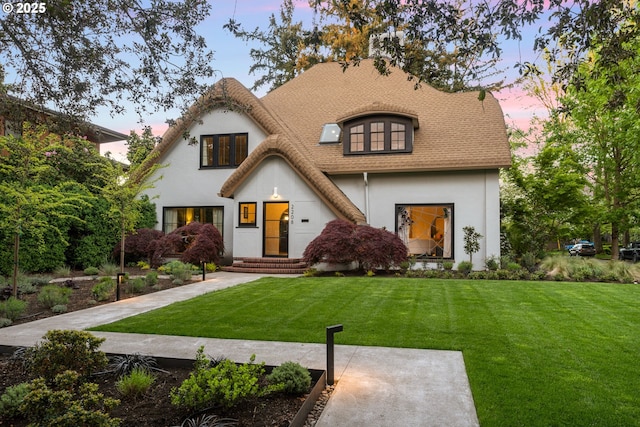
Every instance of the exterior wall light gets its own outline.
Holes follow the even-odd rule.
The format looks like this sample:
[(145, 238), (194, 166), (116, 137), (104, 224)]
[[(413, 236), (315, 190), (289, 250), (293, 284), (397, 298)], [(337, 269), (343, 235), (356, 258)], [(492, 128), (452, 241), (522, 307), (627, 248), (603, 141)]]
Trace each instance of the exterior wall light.
[(272, 199), (277, 199), (279, 198), (278, 189), (279, 188), (275, 187), (273, 189)]

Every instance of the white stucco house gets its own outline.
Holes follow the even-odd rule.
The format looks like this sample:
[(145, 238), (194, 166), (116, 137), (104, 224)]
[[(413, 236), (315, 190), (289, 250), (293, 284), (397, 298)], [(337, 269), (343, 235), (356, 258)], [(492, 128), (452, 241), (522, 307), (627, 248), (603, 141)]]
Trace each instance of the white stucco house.
[[(192, 107), (191, 112), (167, 131), (156, 150), (161, 151), (157, 161), (170, 165), (159, 172), (164, 176), (149, 193), (156, 203), (160, 229), (168, 232), (193, 220), (213, 223), (223, 234), (228, 262), (252, 258), (289, 259), (301, 257), (307, 244), (321, 232), (327, 222), (337, 218), (394, 231), (404, 240), (411, 254), (428, 261), (444, 259), (456, 262), (468, 259), (463, 247), (463, 226), (472, 226), (483, 235), (480, 252), (473, 257), (477, 269), (483, 266), (486, 257), (500, 254), (499, 193), (498, 170), (512, 164), (502, 109), (490, 93), (481, 103), (476, 92), (452, 94), (440, 92), (423, 83), (418, 89), (405, 73), (395, 68), (388, 77), (378, 74), (371, 60), (343, 70), (339, 63), (321, 63), (259, 99), (235, 79), (222, 79)], [(185, 135), (197, 143), (188, 145)]]

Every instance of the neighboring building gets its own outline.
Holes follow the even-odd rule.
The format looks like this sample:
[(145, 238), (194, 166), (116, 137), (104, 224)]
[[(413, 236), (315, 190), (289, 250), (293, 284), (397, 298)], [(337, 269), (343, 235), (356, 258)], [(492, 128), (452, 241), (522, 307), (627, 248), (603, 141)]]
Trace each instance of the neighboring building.
[[(55, 111), (45, 108), (37, 107), (32, 104), (9, 95), (0, 95), (0, 136), (14, 135), (17, 136), (22, 134), (23, 122), (40, 123), (54, 123), (60, 119), (65, 120), (63, 115)], [(73, 127), (75, 132), (86, 137), (88, 141), (93, 142), (98, 150), (100, 149), (100, 144), (122, 141), (126, 140), (129, 136), (94, 124), (84, 122)]]
[[(259, 99), (233, 78), (220, 81), (175, 126), (169, 129), (156, 149), (161, 152), (158, 162), (170, 165), (159, 172), (164, 176), (149, 193), (156, 204), (160, 226), (166, 233), (193, 220), (213, 223), (223, 234), (227, 257), (300, 257), (309, 242), (320, 233), (328, 221), (337, 218), (394, 231), (404, 240), (411, 254), (434, 262), (443, 258), (457, 262), (468, 259), (463, 247), (463, 226), (472, 226), (483, 235), (480, 252), (473, 257), (477, 269), (483, 265), (486, 257), (500, 255), (499, 196), (498, 170), (512, 164), (503, 113), (496, 99), (489, 93), (481, 103), (476, 92), (452, 94), (440, 92), (423, 83), (418, 89), (405, 73), (395, 68), (388, 77), (380, 75), (369, 59), (360, 64), (343, 70), (339, 63), (321, 63)], [(186, 134), (197, 143), (188, 145)]]

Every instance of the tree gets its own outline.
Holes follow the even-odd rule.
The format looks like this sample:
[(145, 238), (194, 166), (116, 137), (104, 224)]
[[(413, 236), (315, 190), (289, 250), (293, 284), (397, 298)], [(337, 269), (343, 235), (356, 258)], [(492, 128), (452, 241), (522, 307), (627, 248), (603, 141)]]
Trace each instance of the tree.
[[(76, 124), (106, 107), (114, 115), (124, 112), (123, 101), (131, 101), (140, 115), (145, 112), (173, 108), (178, 104), (186, 109), (193, 99), (204, 92), (214, 71), (211, 65), (213, 54), (207, 49), (203, 37), (197, 34), (195, 28), (210, 14), (211, 6), (206, 0), (171, 1), (167, 0), (134, 1), (114, 0), (90, 0), (79, 2), (64, 0), (52, 0), (42, 3), (43, 9), (30, 14), (4, 13), (0, 18), (0, 61), (3, 65), (5, 74), (16, 78), (9, 86), (10, 93), (38, 107), (49, 106), (61, 112)], [(11, 98), (3, 98), (4, 110), (10, 110)], [(25, 109), (13, 108), (15, 114)]]
[[(581, 64), (562, 102), (575, 128), (564, 136), (572, 139), (585, 156), (585, 165), (591, 170), (588, 176), (592, 179), (594, 197), (601, 199), (605, 203), (601, 213), (602, 223), (611, 223), (612, 257), (618, 257), (620, 235), (630, 228), (630, 218), (637, 214), (640, 201), (640, 177), (637, 170), (640, 160), (640, 129), (637, 125), (640, 121), (640, 94), (637, 89), (640, 85), (640, 77), (637, 72), (640, 62), (637, 55), (628, 55), (613, 62), (609, 57), (609, 46), (605, 44), (594, 48), (589, 61)], [(621, 50), (637, 52), (640, 48), (640, 34), (622, 43)]]
[(127, 158), (131, 165), (135, 167), (143, 163), (145, 159), (149, 156), (156, 145), (158, 141), (158, 138), (153, 136), (152, 130), (150, 126), (145, 126), (141, 135), (138, 135), (135, 131), (131, 131), (126, 143), (127, 147)]
[(119, 225), (120, 245), (120, 270), (124, 273), (125, 241), (127, 234), (134, 231), (141, 215), (141, 206), (137, 201), (146, 190), (150, 189), (161, 176), (153, 178), (156, 172), (164, 166), (154, 161), (154, 157), (148, 157), (145, 162), (137, 166), (133, 165), (125, 170), (124, 165), (115, 161), (106, 162), (102, 175), (106, 183), (101, 190), (101, 195), (110, 203), (109, 216)]
[(76, 215), (77, 208), (87, 204), (88, 196), (69, 190), (70, 180), (49, 185), (44, 178), (50, 173), (52, 166), (47, 159), (58, 154), (53, 148), (60, 140), (58, 136), (49, 133), (45, 128), (26, 125), (22, 136), (18, 138), (13, 136), (0, 137), (0, 151), (3, 160), (0, 164), (0, 228), (4, 234), (11, 237), (12, 256), (13, 262), (12, 276), (13, 296), (17, 296), (17, 279), (20, 263), (20, 244), (23, 234), (28, 233), (37, 244), (40, 252), (45, 252), (45, 234), (52, 233), (65, 246), (67, 242), (66, 237), (55, 220), (80, 220)]
[[(224, 26), (236, 36), (246, 41), (255, 41), (262, 45), (258, 48), (252, 48), (251, 55), (255, 62), (250, 69), (251, 74), (261, 70), (265, 73), (254, 84), (254, 89), (269, 83), (273, 89), (292, 79), (301, 72), (319, 62), (340, 61), (346, 66), (350, 63), (356, 63), (374, 53), (369, 51), (369, 37), (396, 31), (405, 31), (402, 45), (397, 37), (381, 39), (379, 47), (390, 54), (390, 58), (376, 55), (376, 64), (382, 73), (386, 73), (389, 65), (399, 65), (417, 78), (445, 91), (454, 92), (478, 87), (481, 80), (495, 76), (499, 53), (495, 28), (485, 25), (491, 12), (484, 3), (471, 2), (441, 3), (429, 10), (428, 14), (414, 15), (418, 7), (410, 2), (398, 3), (394, 10), (389, 2), (381, 3), (368, 0), (333, 1), (326, 2), (309, 1), (316, 14), (312, 28), (303, 29), (301, 22), (293, 23), (294, 6), (291, 0), (283, 0), (280, 13), (281, 23), (272, 15), (266, 32), (257, 28), (251, 32), (244, 30), (234, 19)], [(488, 83), (484, 81), (484, 86), (492, 89), (502, 86), (502, 81)]]
[(399, 237), (391, 232), (366, 225), (357, 225), (345, 220), (337, 219), (329, 222), (318, 236), (307, 245), (303, 254), (304, 261), (311, 265), (319, 263), (340, 264), (348, 264), (356, 262), (360, 269), (371, 270), (375, 268), (387, 269), (393, 265), (399, 265), (407, 259), (407, 248)]
[(470, 257), (469, 261), (472, 265), (472, 255), (480, 250), (480, 243), (479, 241), (483, 236), (475, 230), (475, 228), (471, 226), (464, 226), (463, 229), (464, 237), (463, 235), (464, 246), (464, 250)]
[[(542, 20), (551, 24), (541, 27), (533, 42), (534, 50), (548, 53), (553, 61), (560, 57), (567, 57), (568, 61), (558, 68), (555, 79), (566, 83), (589, 50), (596, 45), (604, 45), (613, 61), (631, 54), (623, 43), (629, 35), (640, 32), (640, 12), (633, 1), (625, 0), (578, 0), (571, 2), (564, 0), (501, 0), (489, 2), (462, 0), (447, 2), (436, 0), (387, 0), (380, 2), (365, 0), (326, 1), (308, 0), (315, 13), (313, 27), (305, 30), (284, 19), (281, 27), (272, 19), (269, 32), (254, 31), (249, 38), (232, 19), (228, 27), (241, 38), (262, 43), (261, 47), (253, 50), (256, 59), (286, 57), (275, 37), (268, 37), (278, 34), (295, 34), (294, 50), (285, 52), (289, 67), (299, 72), (319, 61), (342, 61), (346, 67), (369, 55), (367, 43), (369, 36), (404, 31), (404, 45), (398, 38), (390, 37), (383, 39), (381, 47), (390, 58), (377, 57), (376, 63), (381, 73), (388, 73), (390, 65), (400, 65), (420, 82), (424, 81), (439, 89), (452, 92), (473, 89), (497, 90), (505, 83), (497, 76), (502, 53), (501, 42), (510, 39), (522, 39), (524, 28)], [(262, 61), (257, 69), (264, 69), (267, 73), (262, 84), (274, 81), (269, 76), (278, 75), (278, 86), (296, 74), (278, 74), (277, 61)], [(534, 74), (539, 71), (535, 63), (517, 63), (523, 74)], [(284, 0), (283, 10), (287, 10), (290, 18), (293, 10), (291, 0)], [(302, 51), (308, 48), (313, 54), (312, 61), (306, 61)]]

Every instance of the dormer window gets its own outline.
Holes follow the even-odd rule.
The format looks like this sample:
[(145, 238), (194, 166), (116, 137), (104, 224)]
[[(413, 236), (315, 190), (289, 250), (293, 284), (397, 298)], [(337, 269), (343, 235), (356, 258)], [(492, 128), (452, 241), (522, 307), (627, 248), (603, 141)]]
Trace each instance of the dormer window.
[(344, 154), (395, 153), (407, 153), (412, 151), (412, 146), (413, 128), (411, 119), (399, 116), (369, 116), (359, 118), (345, 123), (344, 128)]

